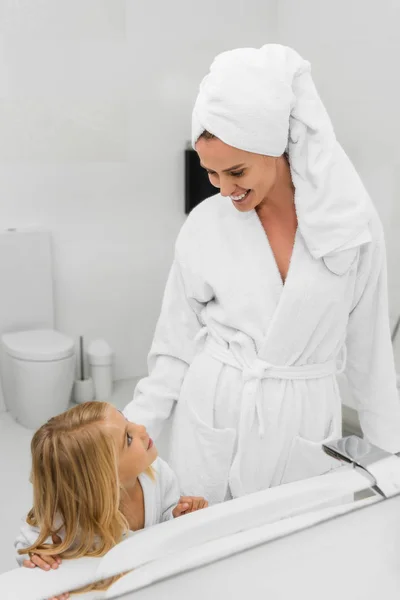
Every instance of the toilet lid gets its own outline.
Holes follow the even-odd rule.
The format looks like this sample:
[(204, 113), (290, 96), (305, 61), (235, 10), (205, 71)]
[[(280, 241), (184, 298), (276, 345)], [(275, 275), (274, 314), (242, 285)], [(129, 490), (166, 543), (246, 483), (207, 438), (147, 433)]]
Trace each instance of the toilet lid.
[(35, 330), (7, 333), (2, 336), (2, 341), (8, 355), (22, 360), (39, 361), (49, 361), (62, 359), (72, 355), (74, 351), (74, 345), (73, 340), (62, 334), (56, 331), (50, 330)]

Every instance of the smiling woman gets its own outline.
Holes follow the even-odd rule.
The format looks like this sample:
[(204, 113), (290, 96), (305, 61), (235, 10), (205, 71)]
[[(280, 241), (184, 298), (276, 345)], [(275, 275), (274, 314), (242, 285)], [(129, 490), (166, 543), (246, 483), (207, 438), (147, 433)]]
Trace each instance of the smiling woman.
[(332, 125), (311, 78), (310, 65), (292, 49), (270, 43), (259, 49), (244, 48), (218, 54), (200, 85), (192, 116), (192, 143), (211, 182), (221, 192), (205, 200), (192, 211), (180, 232), (149, 357), (149, 376), (138, 383), (133, 400), (123, 413), (144, 424), (155, 439), (173, 410), (170, 463), (178, 476), (182, 490), (203, 495), (215, 503), (284, 483), (316, 476), (333, 469), (338, 464), (323, 453), (321, 445), (341, 436), (341, 399), (336, 375), (345, 370), (358, 410), (365, 438), (388, 451), (400, 451), (400, 406), (397, 393), (387, 306), (385, 242), (381, 222), (351, 162), (336, 139)]
[(265, 198), (269, 198), (269, 204), (272, 204), (274, 196), (280, 196), (280, 205), (283, 201), (282, 197), (285, 187), (287, 191), (286, 195), (294, 212), (293, 197), (293, 187), (288, 160), (285, 155), (277, 158), (248, 152), (229, 146), (214, 136), (210, 137), (206, 131), (202, 133), (196, 144), (196, 149), (200, 158), (202, 167), (206, 169), (212, 184), (220, 190), (221, 196), (229, 196), (239, 210), (252, 210), (262, 204)]

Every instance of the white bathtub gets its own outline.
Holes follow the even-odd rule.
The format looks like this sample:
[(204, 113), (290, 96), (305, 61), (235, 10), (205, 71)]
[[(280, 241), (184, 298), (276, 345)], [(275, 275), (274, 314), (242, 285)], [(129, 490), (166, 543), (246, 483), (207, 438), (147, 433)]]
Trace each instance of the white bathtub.
[[(400, 572), (398, 561), (400, 554), (400, 497), (383, 501), (375, 496), (355, 504), (332, 506), (332, 501), (350, 492), (360, 491), (368, 486), (368, 479), (350, 467), (343, 467), (335, 472), (305, 481), (285, 485), (209, 508), (140, 532), (117, 546), (101, 559), (82, 559), (64, 562), (59, 570), (47, 573), (39, 570), (16, 569), (0, 576), (0, 596), (2, 600), (40, 600), (102, 578), (129, 571), (106, 592), (75, 595), (76, 600), (91, 600), (99, 598), (133, 598), (137, 600), (149, 600), (213, 598), (235, 600), (251, 594), (252, 599), (333, 598), (340, 592), (341, 597), (375, 599), (377, 591), (375, 580), (382, 577), (385, 582), (385, 599), (397, 598), (400, 587)], [(390, 595), (397, 585), (397, 596)]]

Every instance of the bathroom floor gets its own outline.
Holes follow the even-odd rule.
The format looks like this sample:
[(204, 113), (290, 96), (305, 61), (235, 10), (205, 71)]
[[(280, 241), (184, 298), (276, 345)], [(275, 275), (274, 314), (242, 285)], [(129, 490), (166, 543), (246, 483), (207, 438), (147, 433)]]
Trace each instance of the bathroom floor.
[[(32, 490), (29, 482), (30, 464), (30, 444), (33, 432), (14, 422), (9, 413), (0, 412), (0, 529), (0, 573), (17, 567), (15, 559), (13, 545), (17, 533), (19, 529), (21, 520), (31, 507), (32, 499)], [(117, 381), (111, 402), (119, 409), (123, 409), (131, 399), (138, 378)], [(169, 426), (168, 423), (156, 444), (161, 457), (166, 458), (167, 454), (167, 442), (169, 434)], [(347, 435), (354, 432), (349, 430), (343, 435)], [(368, 491), (363, 495), (369, 495)]]

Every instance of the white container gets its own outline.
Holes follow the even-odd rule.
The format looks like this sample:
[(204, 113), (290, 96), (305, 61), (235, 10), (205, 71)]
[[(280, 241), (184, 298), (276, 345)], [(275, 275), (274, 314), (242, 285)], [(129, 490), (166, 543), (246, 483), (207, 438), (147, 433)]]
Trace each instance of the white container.
[(80, 404), (94, 400), (94, 386), (93, 381), (91, 377), (88, 378), (83, 380), (75, 380), (74, 384), (73, 393), (73, 398), (75, 403)]
[(105, 340), (99, 339), (91, 342), (88, 348), (87, 353), (91, 376), (93, 381), (94, 389), (94, 399), (98, 401), (109, 401), (111, 397), (113, 389), (113, 351)]

